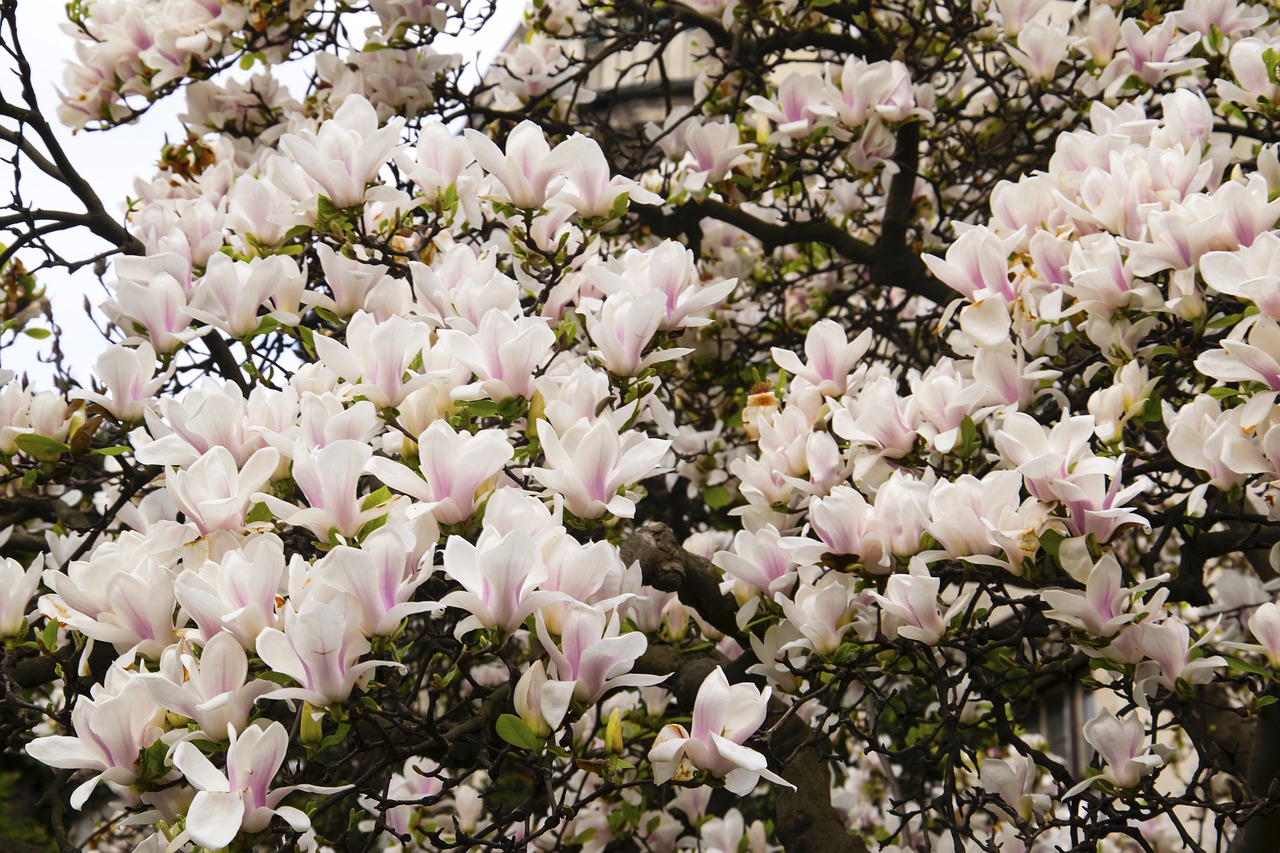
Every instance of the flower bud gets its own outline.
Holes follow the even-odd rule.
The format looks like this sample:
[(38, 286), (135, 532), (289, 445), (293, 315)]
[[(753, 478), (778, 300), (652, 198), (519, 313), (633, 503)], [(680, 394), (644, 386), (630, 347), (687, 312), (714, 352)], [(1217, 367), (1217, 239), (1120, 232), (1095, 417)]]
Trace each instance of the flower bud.
[(310, 747), (318, 746), (324, 737), (323, 726), (324, 712), (316, 708), (309, 703), (303, 703), (299, 734), (301, 742)]
[(621, 755), (624, 750), (621, 719), (619, 711), (615, 706), (606, 722), (605, 743), (606, 752), (610, 755)]

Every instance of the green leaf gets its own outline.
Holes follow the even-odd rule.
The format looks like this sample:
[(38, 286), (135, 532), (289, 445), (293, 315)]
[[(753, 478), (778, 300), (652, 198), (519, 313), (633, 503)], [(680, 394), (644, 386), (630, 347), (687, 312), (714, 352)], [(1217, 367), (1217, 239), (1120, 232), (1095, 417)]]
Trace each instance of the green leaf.
[(1210, 329), (1227, 328), (1234, 326), (1242, 320), (1244, 315), (1240, 313), (1235, 313), (1216, 318), (1209, 322), (1205, 328)]
[(159, 738), (142, 751), (139, 757), (139, 766), (138, 773), (139, 781), (145, 784), (158, 781), (168, 773), (170, 769), (166, 762), (171, 747)]
[(52, 333), (50, 330), (36, 327), (32, 327), (28, 328), (24, 328), (22, 332), (29, 337), (39, 340), (45, 339), (50, 337)]
[(89, 451), (89, 455), (97, 457), (118, 456), (130, 452), (132, 448), (122, 445), (100, 448), (94, 448)]
[(1280, 77), (1278, 77), (1278, 71), (1280, 71), (1280, 52), (1271, 47), (1263, 51), (1262, 58), (1267, 71), (1269, 80), (1272, 84), (1280, 84)]
[(273, 514), (264, 502), (259, 502), (254, 504), (250, 511), (246, 517), (246, 523), (253, 523), (270, 522), (274, 520)]
[(629, 193), (623, 191), (614, 201), (607, 218), (611, 220), (619, 218), (626, 214), (629, 208), (630, 199), (629, 198)]
[(324, 737), (315, 748), (316, 753), (322, 752), (330, 747), (339, 745), (345, 740), (350, 728), (350, 723), (344, 722), (339, 724), (335, 731)]
[(732, 500), (731, 494), (728, 488), (722, 485), (717, 485), (706, 489), (704, 493), (704, 500), (707, 505), (714, 509), (722, 508), (730, 504)]
[(255, 330), (250, 333), (249, 337), (255, 337), (261, 335), (268, 334), (276, 330), (280, 325), (276, 319), (268, 315), (265, 315)]
[(499, 410), (497, 404), (489, 400), (476, 400), (458, 404), (460, 408), (464, 408), (473, 417), (492, 417), (498, 414)]
[(538, 740), (530, 728), (520, 717), (510, 714), (503, 714), (497, 719), (496, 728), (497, 734), (506, 742), (519, 748), (530, 751), (536, 751), (539, 746)]
[(978, 448), (979, 444), (978, 437), (978, 431), (975, 423), (969, 415), (965, 415), (960, 428), (960, 438), (956, 445), (956, 452), (963, 458), (971, 457)]
[(1274, 678), (1274, 673), (1270, 670), (1260, 666), (1235, 658), (1228, 657), (1226, 660), (1229, 669), (1236, 672), (1245, 672), (1263, 677), (1269, 679)]
[(1048, 554), (1056, 559), (1058, 558), (1060, 545), (1066, 537), (1056, 530), (1051, 529), (1047, 529), (1040, 534), (1039, 539), (1041, 548)]
[(377, 506), (391, 499), (392, 493), (388, 487), (384, 486), (362, 499), (361, 510), (365, 511)]
[(316, 353), (314, 341), (314, 334), (313, 330), (305, 326), (298, 326), (297, 329), (298, 334), (308, 355), (312, 358), (316, 358)]
[(18, 447), (28, 455), (39, 461), (52, 462), (57, 461), (64, 453), (68, 453), (71, 449), (68, 445), (45, 436), (33, 434), (21, 434), (16, 437), (15, 441)]
[(60, 625), (56, 620), (50, 619), (45, 626), (40, 635), (39, 641), (42, 649), (51, 653), (56, 651), (58, 635)]

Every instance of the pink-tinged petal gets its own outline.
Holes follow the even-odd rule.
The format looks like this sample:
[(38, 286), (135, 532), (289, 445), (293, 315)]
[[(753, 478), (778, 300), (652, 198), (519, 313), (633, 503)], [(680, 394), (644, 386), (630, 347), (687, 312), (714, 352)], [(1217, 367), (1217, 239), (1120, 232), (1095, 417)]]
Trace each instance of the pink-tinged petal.
[(285, 820), (294, 831), (304, 832), (310, 828), (310, 821), (307, 815), (299, 809), (293, 807), (286, 806), (275, 809), (275, 815)]
[(296, 651), (282, 632), (272, 628), (265, 628), (258, 636), (255, 643), (255, 648), (259, 657), (273, 670), (286, 674), (301, 684), (307, 684), (306, 672)]
[(232, 841), (240, 830), (245, 813), (245, 803), (238, 792), (201, 791), (196, 795), (186, 815), (186, 828), (192, 841), (201, 846), (213, 850), (224, 848)]
[(543, 686), (540, 699), (540, 709), (544, 719), (554, 732), (563, 721), (573, 697), (575, 688), (575, 682), (555, 681), (548, 681)]
[(567, 680), (572, 685), (575, 679), (574, 668), (573, 664), (561, 649), (551, 638), (541, 613), (539, 614), (536, 623), (536, 633), (544, 649), (554, 664), (558, 679)]
[(390, 488), (411, 496), (421, 501), (434, 504), (434, 500), (431, 489), (425, 481), (406, 466), (385, 457), (372, 457), (366, 466), (366, 471)]
[(707, 676), (700, 688), (696, 698), (693, 714), (691, 737), (697, 740), (704, 740), (709, 733), (722, 731), (730, 709), (731, 693), (728, 681), (721, 668), (717, 668)]
[(101, 752), (90, 747), (79, 738), (66, 736), (51, 736), (38, 738), (27, 745), (26, 750), (29, 755), (46, 766), (68, 769), (90, 768), (95, 769), (105, 769), (107, 765)]
[(231, 789), (229, 780), (208, 758), (189, 742), (182, 742), (175, 750), (172, 757), (173, 766), (178, 769), (192, 786), (201, 791), (228, 793)]
[(74, 810), (80, 810), (83, 806), (93, 791), (106, 774), (100, 773), (86, 780), (75, 788), (68, 802)]
[(195, 679), (206, 697), (237, 690), (244, 685), (248, 672), (248, 661), (243, 648), (230, 633), (222, 632), (213, 637), (205, 646), (201, 653), (198, 673)]

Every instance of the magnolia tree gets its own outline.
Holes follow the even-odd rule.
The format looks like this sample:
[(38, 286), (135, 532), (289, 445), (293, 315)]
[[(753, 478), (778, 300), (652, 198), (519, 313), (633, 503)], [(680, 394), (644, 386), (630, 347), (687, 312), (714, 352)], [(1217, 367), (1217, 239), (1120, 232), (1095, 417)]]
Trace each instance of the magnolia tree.
[[(1280, 607), (1273, 600), (1280, 554), (1280, 158), (1280, 12), (1234, 0), (887, 0), (534, 1), (523, 36), (482, 76), (436, 41), (474, 28), (494, 10), (456, 0), (78, 0), (67, 5), (75, 46), (55, 113), (83, 133), (130, 122), (162, 98), (186, 99), (182, 123), (124, 210), (65, 155), (35, 94), (12, 0), (0, 31), (11, 77), (0, 105), (0, 138), (16, 179), (3, 224), (4, 347), (22, 333), (42, 339), (58, 378), (43, 388), (11, 361), (0, 375), (0, 723), (5, 767), (33, 785), (57, 847), (159, 850), (1005, 851), (1272, 850), (1280, 819)], [(104, 280), (107, 347), (82, 385), (72, 381), (55, 328), (40, 319), (45, 273), (60, 266)], [(1038, 727), (1050, 686), (1087, 691), (1075, 728), (1088, 756), (1061, 755)], [(75, 202), (53, 210), (24, 189), (35, 171), (60, 182)], [(271, 73), (295, 58), (313, 70), (306, 91), (289, 91)], [(57, 239), (91, 233), (106, 248), (76, 254)]]

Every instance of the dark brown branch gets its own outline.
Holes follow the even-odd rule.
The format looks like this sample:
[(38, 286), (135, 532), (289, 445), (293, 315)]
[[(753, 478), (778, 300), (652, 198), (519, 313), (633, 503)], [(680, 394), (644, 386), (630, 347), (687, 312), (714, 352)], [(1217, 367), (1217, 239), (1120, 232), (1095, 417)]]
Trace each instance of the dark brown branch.
[(958, 297), (957, 293), (932, 276), (918, 256), (900, 241), (896, 246), (882, 240), (873, 245), (855, 237), (828, 220), (780, 224), (766, 222), (741, 209), (713, 200), (689, 202), (672, 212), (640, 209), (642, 219), (658, 236), (671, 237), (684, 236), (692, 242), (698, 234), (700, 220), (709, 217), (733, 225), (760, 241), (767, 251), (794, 244), (815, 243), (827, 246), (843, 257), (869, 268), (873, 284), (884, 287), (896, 287), (943, 306)]
[(708, 561), (683, 549), (665, 524), (655, 523), (642, 528), (625, 541), (621, 547), (621, 556), (627, 564), (639, 561), (646, 584), (662, 591), (679, 593), (681, 602), (693, 608), (709, 624), (726, 635), (735, 636), (741, 635), (735, 619), (738, 608), (732, 597), (720, 591), (721, 575)]

